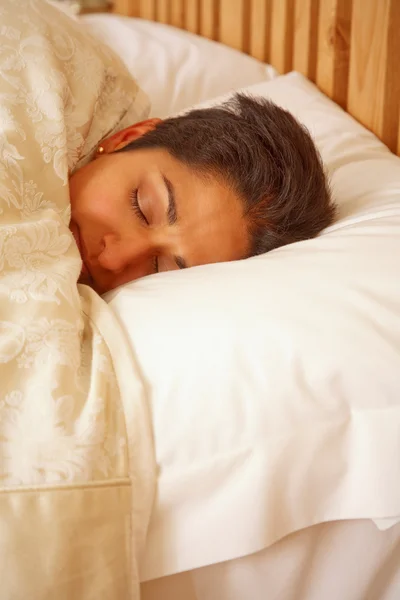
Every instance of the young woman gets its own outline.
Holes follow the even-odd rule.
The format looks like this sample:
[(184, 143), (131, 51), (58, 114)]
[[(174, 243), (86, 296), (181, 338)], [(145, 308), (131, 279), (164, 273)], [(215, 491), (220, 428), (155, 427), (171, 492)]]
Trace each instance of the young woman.
[(153, 273), (216, 262), (236, 260), (263, 253), (285, 244), (313, 237), (332, 222), (334, 208), (320, 158), (309, 135), (289, 113), (264, 99), (237, 94), (232, 101), (218, 107), (191, 111), (185, 115), (163, 121), (151, 119), (132, 126), (104, 141), (99, 148), (96, 159), (75, 173), (70, 180), (72, 215), (71, 228), (80, 251), (83, 263), (80, 281), (92, 285), (97, 292), (103, 293), (122, 284)]

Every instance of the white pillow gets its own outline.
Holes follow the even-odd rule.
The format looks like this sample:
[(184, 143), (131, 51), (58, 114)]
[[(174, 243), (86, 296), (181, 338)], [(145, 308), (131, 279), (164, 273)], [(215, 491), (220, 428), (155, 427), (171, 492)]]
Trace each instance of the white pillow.
[(106, 15), (92, 15), (83, 17), (90, 31), (114, 50), (122, 59), (150, 98), (152, 103), (151, 115), (159, 117), (167, 116), (200, 102), (206, 101), (241, 87), (247, 86), (273, 78), (277, 74), (273, 68), (226, 46), (169, 26), (138, 19)]
[(375, 138), (298, 74), (291, 74), (248, 89), (250, 93), (264, 95), (293, 112), (312, 132), (329, 170), (339, 210), (339, 221), (316, 239), (286, 246), (263, 256), (236, 263), (213, 265), (148, 277), (110, 293), (107, 298), (127, 332), (144, 377), (153, 415), (156, 452), (159, 467), (158, 498), (151, 522), (142, 578), (146, 579), (225, 560), (260, 550), (292, 532), (322, 521), (359, 518), (384, 518), (400, 516), (400, 161)]

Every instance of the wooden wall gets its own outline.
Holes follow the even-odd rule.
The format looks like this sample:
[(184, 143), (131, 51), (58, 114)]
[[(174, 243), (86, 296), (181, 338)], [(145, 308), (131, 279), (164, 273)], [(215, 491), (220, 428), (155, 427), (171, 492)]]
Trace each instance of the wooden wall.
[(271, 64), (281, 73), (297, 70), (316, 83), (321, 90), (381, 138), (391, 150), (400, 154), (400, 0), (114, 0), (114, 11), (120, 14), (144, 18), (170, 24), (223, 43)]

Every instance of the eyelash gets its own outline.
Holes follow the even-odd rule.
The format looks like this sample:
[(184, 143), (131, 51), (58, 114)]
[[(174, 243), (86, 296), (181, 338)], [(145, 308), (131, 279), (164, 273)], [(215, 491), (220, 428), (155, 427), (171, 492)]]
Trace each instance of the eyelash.
[(154, 257), (153, 261), (153, 265), (155, 273), (158, 273), (159, 272), (158, 263), (158, 258), (156, 257)]
[[(130, 195), (131, 205), (133, 210), (140, 220), (149, 225), (148, 221), (147, 220), (140, 207), (138, 200), (138, 188), (137, 188), (132, 191)], [(155, 272), (158, 273), (159, 269), (158, 268), (158, 259), (156, 256), (153, 260), (153, 264)]]
[(130, 195), (131, 205), (133, 209), (133, 210), (140, 220), (148, 225), (150, 224), (148, 222), (140, 207), (138, 200), (138, 188), (137, 188), (132, 191)]

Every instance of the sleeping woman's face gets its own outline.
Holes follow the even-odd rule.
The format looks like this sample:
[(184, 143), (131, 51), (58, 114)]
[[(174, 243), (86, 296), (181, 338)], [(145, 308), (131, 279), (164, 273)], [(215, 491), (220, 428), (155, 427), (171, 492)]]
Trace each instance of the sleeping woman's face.
[(137, 150), (120, 153), (112, 153), (156, 125), (156, 121), (150, 120), (129, 128), (102, 143), (104, 154), (76, 172), (70, 179), (70, 191), (72, 215), (70, 227), (79, 248), (83, 263), (80, 282), (90, 284), (100, 295), (122, 284), (159, 271), (165, 271), (205, 264), (240, 259), (247, 253), (248, 236), (240, 199), (218, 179), (204, 178), (162, 149)]

